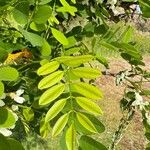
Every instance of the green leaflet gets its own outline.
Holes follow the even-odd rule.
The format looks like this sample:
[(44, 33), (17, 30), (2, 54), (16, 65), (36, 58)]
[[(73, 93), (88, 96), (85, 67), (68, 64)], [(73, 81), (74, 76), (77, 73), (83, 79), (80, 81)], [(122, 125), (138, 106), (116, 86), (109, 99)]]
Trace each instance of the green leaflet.
[(57, 61), (61, 63), (63, 63), (68, 66), (73, 67), (75, 67), (87, 62), (91, 61), (94, 57), (95, 56), (89, 55), (84, 55), (80, 56), (64, 56), (56, 58)]
[(67, 114), (69, 113), (65, 114), (58, 119), (54, 126), (52, 130), (52, 136), (57, 136), (59, 134), (61, 134), (59, 133), (63, 130), (67, 123), (68, 122), (69, 114)]
[(37, 71), (37, 74), (40, 75), (45, 75), (49, 74), (53, 72), (59, 68), (59, 63), (56, 61), (51, 61), (53, 62), (46, 63), (46, 64), (41, 66)]
[(150, 94), (150, 90), (146, 89), (143, 89), (141, 93), (141, 95), (149, 96)]
[[(33, 21), (30, 25), (30, 28), (34, 31), (38, 31), (38, 32), (46, 30), (46, 25), (44, 24), (37, 24), (34, 22)], [(43, 43), (43, 45), (44, 45), (44, 44)]]
[(58, 30), (54, 28), (51, 28), (52, 33), (55, 39), (59, 41), (60, 43), (64, 45), (68, 45), (68, 41), (64, 34)]
[(46, 105), (53, 101), (62, 94), (65, 88), (65, 85), (61, 83), (59, 84), (54, 86), (45, 91), (42, 95), (39, 100), (39, 105)]
[(40, 0), (39, 4), (41, 5), (46, 4), (52, 1), (53, 0)]
[[(40, 61), (40, 65), (42, 66), (50, 62), (48, 61), (50, 60), (44, 59)], [(48, 69), (48, 68), (47, 67), (47, 69)]]
[(76, 0), (70, 0), (75, 4), (76, 2)]
[(33, 18), (33, 21), (38, 24), (42, 24), (46, 23), (47, 19), (48, 20), (52, 13), (52, 8), (50, 6), (46, 5), (41, 5), (43, 6), (39, 6)]
[(107, 42), (103, 41), (101, 43), (102, 47), (103, 46), (111, 50), (117, 51), (115, 50), (117, 50), (116, 47), (115, 47), (111, 44)]
[(69, 5), (66, 0), (60, 0), (61, 4), (64, 6), (69, 6)]
[(28, 121), (32, 121), (34, 118), (34, 110), (33, 112), (32, 108), (28, 107), (23, 109), (23, 114), (24, 118)]
[(50, 87), (54, 85), (60, 81), (63, 77), (64, 73), (63, 71), (59, 71), (55, 72), (49, 75), (44, 78), (39, 82), (38, 87), (40, 89), (45, 89)]
[(82, 150), (107, 150), (107, 148), (102, 144), (92, 138), (85, 135), (81, 136), (81, 138), (79, 140), (79, 146), (80, 146)]
[(63, 47), (66, 49), (73, 48), (75, 46), (76, 46), (77, 41), (75, 37), (74, 36), (70, 36), (66, 39), (68, 39), (69, 44)]
[(104, 57), (97, 55), (96, 56), (97, 61), (104, 65), (106, 68), (109, 68), (108, 62)]
[(82, 97), (76, 97), (76, 100), (77, 102), (81, 107), (89, 112), (93, 113), (97, 115), (103, 114), (102, 113), (102, 111), (100, 107), (96, 104), (90, 100), (86, 98)]
[(16, 9), (15, 8), (12, 12), (13, 17), (17, 23), (22, 24), (27, 24), (28, 22), (28, 16), (22, 12)]
[(2, 82), (0, 80), (0, 97), (3, 95), (4, 91), (4, 86)]
[[(98, 133), (101, 133), (105, 131), (105, 126), (92, 114), (86, 113), (82, 113), (85, 115), (87, 115), (85, 116), (89, 118), (88, 119), (92, 122)], [(76, 117), (75, 119), (75, 120), (74, 124), (76, 131), (85, 134), (83, 135), (87, 135), (92, 134), (92, 133), (81, 125), (77, 119)]]
[(58, 25), (59, 24), (59, 20), (55, 17), (55, 14), (52, 14), (48, 21), (50, 24), (56, 23)]
[(49, 122), (51, 120), (56, 116), (57, 116), (57, 115), (64, 107), (66, 103), (66, 99), (62, 99), (58, 101), (49, 109), (49, 110), (46, 115), (45, 120), (45, 122)]
[(8, 138), (7, 140), (10, 146), (10, 149), (8, 150), (25, 150), (20, 142), (12, 138)]
[(51, 47), (48, 42), (47, 42), (44, 38), (43, 45), (41, 48), (41, 52), (42, 56), (49, 56), (51, 53)]
[(77, 83), (73, 83), (71, 84), (71, 88), (73, 92), (76, 92), (88, 98), (96, 100), (101, 99), (103, 96), (102, 92), (96, 87), (87, 83), (79, 82)]
[(65, 51), (64, 53), (67, 57), (68, 56), (80, 51), (82, 49), (79, 47), (74, 47), (72, 48), (71, 48)]
[(1, 67), (0, 70), (0, 81), (13, 81), (17, 79), (19, 75), (18, 71), (14, 68), (7, 66), (5, 67)]
[(83, 78), (93, 79), (98, 77), (102, 74), (101, 73), (98, 69), (94, 69), (89, 67), (79, 67), (75, 69), (70, 70), (74, 73), (72, 74), (74, 74), (78, 77)]
[(128, 26), (122, 34), (120, 38), (120, 41), (123, 43), (127, 43), (131, 42), (131, 41), (133, 37), (133, 33), (134, 29), (130, 26)]
[(88, 130), (94, 133), (97, 133), (97, 131), (95, 127), (91, 121), (84, 115), (80, 113), (77, 113), (77, 118), (81, 125)]
[(149, 0), (139, 0), (140, 5), (142, 10), (142, 15), (147, 18), (150, 18), (150, 12), (149, 14), (150, 10), (150, 4)]
[(139, 60), (143, 59), (142, 58), (142, 57), (138, 50), (132, 45), (126, 43), (122, 43), (114, 42), (112, 44), (123, 51), (123, 52), (128, 54), (128, 55), (132, 56), (132, 58)]
[(11, 148), (6, 138), (6, 137), (1, 134), (0, 135), (0, 150), (11, 150)]
[[(64, 7), (60, 7), (56, 10), (59, 12), (68, 12), (73, 16), (75, 16), (75, 12), (77, 12), (77, 8), (73, 6), (70, 6), (67, 2), (66, 0), (60, 0), (60, 1), (63, 6)], [(74, 3), (75, 3), (75, 0), (71, 1)]]
[(66, 139), (66, 143), (68, 150), (75, 150), (75, 136), (76, 138), (75, 130), (73, 124), (71, 124), (71, 126), (67, 129), (65, 139)]
[(0, 128), (8, 128), (14, 125), (16, 121), (14, 115), (13, 116), (12, 112), (5, 108), (0, 108)]
[(44, 138), (48, 137), (49, 134), (51, 130), (50, 124), (45, 122), (45, 118), (42, 118), (41, 122), (40, 120), (40, 135)]
[(44, 38), (43, 38), (37, 34), (32, 33), (22, 29), (21, 31), (27, 41), (28, 41), (34, 46), (41, 46), (39, 47), (43, 46)]
[(0, 48), (0, 62), (4, 62), (6, 59), (8, 55), (8, 53), (6, 49), (8, 49), (1, 46), (3, 46), (1, 41), (0, 44), (1, 45)]
[(77, 8), (73, 6), (69, 6), (71, 5), (68, 6), (60, 7), (56, 10), (59, 12), (63, 12), (61, 13), (67, 12), (71, 14), (73, 16), (75, 16), (75, 12), (77, 12)]

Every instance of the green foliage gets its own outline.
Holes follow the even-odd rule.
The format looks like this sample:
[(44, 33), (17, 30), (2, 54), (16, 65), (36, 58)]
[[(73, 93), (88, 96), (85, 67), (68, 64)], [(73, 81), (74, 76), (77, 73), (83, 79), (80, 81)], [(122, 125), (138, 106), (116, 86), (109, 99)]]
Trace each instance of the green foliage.
[(82, 136), (79, 141), (79, 144), (81, 148), (81, 150), (83, 149), (84, 150), (84, 149), (88, 150), (92, 150), (90, 149), (95, 150), (107, 150), (107, 148), (103, 145), (97, 141), (87, 136)]
[(68, 40), (67, 39), (62, 32), (58, 31), (57, 29), (51, 28), (52, 33), (53, 35), (56, 39), (57, 40), (62, 44), (64, 45), (68, 45)]
[(1, 67), (0, 70), (0, 81), (12, 81), (17, 79), (19, 75), (17, 70), (14, 68), (7, 66), (9, 67)]
[(2, 82), (0, 82), (0, 96), (2, 96), (4, 92), (4, 86)]
[(9, 150), (7, 149), (11, 150), (15, 150), (13, 149), (20, 150), (24, 150), (23, 146), (17, 141), (11, 138), (8, 138), (4, 137), (1, 133), (0, 136), (0, 146), (1, 144), (0, 150)]
[(68, 150), (74, 150), (75, 148), (75, 144), (76, 138), (75, 140), (76, 135), (74, 134), (76, 134), (73, 124), (71, 124), (71, 125), (66, 132), (66, 138), (65, 136), (66, 140), (66, 143)]
[[(145, 92), (139, 85), (130, 79), (133, 76), (139, 76), (146, 80), (150, 76), (139, 66), (143, 64), (142, 57), (132, 40), (133, 30), (131, 26), (124, 26), (123, 32), (121, 32), (122, 26), (115, 25), (115, 27), (110, 27), (107, 22), (111, 15), (109, 8), (103, 1), (82, 1), (70, 0), (72, 1), (62, 0), (57, 1), (51, 0), (34, 0), (30, 1), (16, 0), (0, 1), (0, 27), (1, 31), (0, 50), (1, 54), (0, 59), (1, 64), (0, 69), (0, 96), (7, 95), (2, 102), (6, 104), (0, 107), (0, 128), (9, 128), (16, 123), (22, 129), (24, 133), (28, 133), (31, 129), (45, 138), (51, 133), (53, 137), (62, 134), (63, 140), (60, 141), (66, 149), (70, 150), (79, 149), (83, 150), (88, 149), (107, 149), (104, 145), (85, 135), (104, 132), (105, 127), (95, 116), (103, 115), (100, 106), (96, 105), (96, 100), (103, 99), (103, 92), (93, 83), (93, 79), (95, 79), (102, 75), (101, 71), (93, 67), (92, 62), (98, 62), (103, 65), (108, 69), (109, 65), (107, 59), (99, 54), (103, 48), (109, 50), (118, 52), (131, 66), (130, 74), (129, 75), (124, 71), (117, 74), (117, 85), (126, 80), (131, 87), (129, 92), (125, 94), (127, 101), (131, 101), (130, 104), (134, 103), (138, 104), (140, 100), (137, 97), (141, 94), (145, 95), (150, 92)], [(0, 135), (3, 150), (13, 147), (15, 149), (23, 149), (21, 145), (13, 139), (6, 138)], [(149, 17), (148, 13), (149, 9), (149, 1), (139, 0), (140, 5), (142, 9), (144, 17)], [(23, 63), (15, 62), (12, 64), (6, 63), (5, 58), (8, 54), (8, 59), (23, 59)], [(85, 44), (85, 40), (87, 36), (92, 40), (88, 43), (91, 47)], [(131, 105), (127, 107), (123, 106), (123, 110), (129, 110), (135, 106)], [(17, 122), (13, 113), (20, 117)], [(20, 52), (15, 51), (21, 48)], [(143, 119), (146, 115), (143, 112)], [(23, 49), (27, 50), (26, 54)], [(81, 21), (77, 20), (81, 17)], [(148, 138), (150, 134), (146, 134)]]
[(0, 119), (1, 117), (0, 122), (0, 128), (8, 128), (14, 125), (16, 121), (14, 115), (13, 116), (12, 112), (5, 108), (0, 108)]
[(63, 115), (57, 120), (57, 121), (54, 126), (52, 132), (52, 136), (56, 136), (61, 133), (62, 129), (63, 130), (67, 123), (69, 118), (69, 114), (68, 113)]

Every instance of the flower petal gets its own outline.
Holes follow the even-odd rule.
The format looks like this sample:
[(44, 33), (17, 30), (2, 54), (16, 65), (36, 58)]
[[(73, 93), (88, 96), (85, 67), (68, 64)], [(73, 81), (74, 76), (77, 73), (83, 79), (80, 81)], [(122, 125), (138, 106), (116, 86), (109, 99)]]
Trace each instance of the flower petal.
[(4, 92), (3, 94), (0, 98), (1, 99), (5, 99), (6, 98), (6, 94)]
[(19, 109), (17, 105), (12, 105), (11, 107), (13, 111), (17, 111)]
[(15, 101), (20, 104), (21, 104), (26, 100), (22, 97), (20, 97), (16, 95), (14, 98), (14, 102)]
[(5, 128), (0, 128), (0, 133), (4, 135), (5, 136), (9, 136), (13, 133), (11, 131)]
[(0, 102), (0, 107), (3, 107), (5, 104), (1, 99)]
[(16, 95), (19, 96), (23, 94), (24, 92), (24, 90), (22, 89), (20, 89), (16, 91)]

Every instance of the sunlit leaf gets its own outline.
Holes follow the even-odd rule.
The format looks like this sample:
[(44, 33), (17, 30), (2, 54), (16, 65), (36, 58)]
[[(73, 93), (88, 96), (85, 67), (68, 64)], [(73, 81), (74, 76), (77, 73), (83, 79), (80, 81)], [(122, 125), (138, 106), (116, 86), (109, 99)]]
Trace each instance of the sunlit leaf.
[[(105, 131), (105, 126), (101, 123), (102, 122), (93, 115), (88, 113), (82, 113), (85, 114), (88, 118), (91, 122), (92, 122), (96, 129), (98, 133), (101, 133)], [(82, 126), (76, 118), (75, 119), (75, 123), (74, 121), (75, 128), (77, 131), (78, 132), (83, 133), (85, 135), (89, 135), (93, 134), (93, 133)]]
[(40, 122), (40, 135), (44, 138), (48, 137), (48, 136), (50, 132), (51, 127), (50, 126), (49, 122), (45, 122), (45, 118), (43, 118)]
[(80, 113), (77, 113), (77, 118), (81, 125), (88, 130), (94, 133), (97, 133), (97, 131), (95, 127), (91, 121), (84, 115)]
[(49, 109), (49, 110), (46, 115), (45, 120), (45, 122), (48, 122), (56, 116), (57, 116), (57, 115), (64, 107), (66, 103), (66, 99), (62, 99), (58, 101)]
[(47, 63), (44, 65), (43, 65), (38, 69), (37, 74), (40, 75), (46, 75), (51, 73), (58, 69), (59, 65), (60, 64), (56, 61), (51, 61), (53, 62)]
[(0, 97), (3, 95), (4, 91), (4, 86), (2, 82), (0, 80)]
[(49, 56), (51, 53), (51, 47), (48, 42), (44, 39), (42, 49), (41, 47), (41, 52), (42, 56)]
[(14, 68), (8, 66), (6, 67), (1, 67), (0, 70), (0, 82), (1, 80), (6, 81), (13, 81), (17, 79), (19, 75), (18, 71)]
[(63, 84), (59, 84), (57, 85), (56, 85), (50, 88), (43, 93), (39, 100), (39, 105), (44, 105), (48, 104), (53, 101), (62, 94), (65, 88), (65, 85)]
[(63, 77), (64, 73), (63, 71), (59, 71), (55, 72), (49, 75), (44, 78), (39, 82), (38, 87), (39, 89), (43, 89), (48, 88), (54, 85), (60, 81)]
[(49, 18), (50, 17), (52, 12), (52, 8), (50, 6), (46, 5), (42, 5), (41, 7), (40, 5), (35, 13), (34, 18), (33, 16), (33, 21), (37, 23), (38, 24), (42, 24), (46, 22)]
[(75, 48), (71, 48), (65, 51), (64, 53), (67, 57), (68, 56), (72, 54), (74, 54), (80, 51), (82, 49), (78, 47), (73, 47)]
[(73, 73), (74, 74), (79, 77), (81, 78), (85, 78), (92, 79), (99, 77), (101, 74), (101, 72), (97, 69), (92, 68), (88, 67), (79, 67), (71, 70)]
[(39, 4), (42, 5), (46, 4), (52, 1), (53, 0), (40, 0)]
[(84, 135), (80, 138), (79, 143), (80, 148), (81, 146), (81, 150), (107, 150), (107, 148), (102, 144), (92, 138), (85, 135)]
[(57, 61), (61, 63), (63, 63), (68, 66), (72, 66), (70, 67), (74, 66), (78, 66), (84, 63), (91, 61), (94, 57), (91, 55), (83, 55), (81, 56), (63, 56), (56, 58)]
[(88, 98), (97, 100), (102, 98), (103, 96), (103, 95), (100, 89), (94, 86), (87, 83), (79, 82), (77, 83), (73, 83), (72, 82), (71, 87), (73, 91), (78, 93)]
[(54, 28), (51, 28), (52, 33), (54, 37), (54, 39), (55, 37), (57, 41), (58, 40), (61, 44), (66, 45), (68, 45), (68, 41), (64, 34), (58, 30)]
[(120, 38), (121, 42), (128, 43), (132, 40), (133, 34), (134, 29), (130, 26), (129, 25), (123, 33), (122, 32), (121, 39)]
[(67, 129), (66, 134), (65, 140), (66, 138), (66, 143), (68, 150), (75, 150), (75, 136), (76, 138), (75, 130), (73, 124), (71, 124), (71, 126)]
[(14, 125), (16, 121), (14, 115), (13, 116), (12, 112), (5, 108), (0, 108), (0, 128), (8, 128)]
[(52, 131), (52, 136), (57, 136), (59, 134), (61, 134), (59, 133), (63, 130), (67, 123), (68, 122), (69, 114), (65, 114), (59, 118), (55, 124)]
[(16, 9), (15, 9), (12, 11), (13, 17), (17, 23), (22, 24), (27, 24), (28, 22), (28, 16), (20, 11)]
[(34, 31), (39, 31), (40, 32), (46, 30), (46, 25), (44, 24), (37, 24), (34, 22), (33, 21), (30, 25), (30, 28)]
[(76, 0), (70, 0), (75, 4), (76, 2)]
[(34, 111), (29, 107), (23, 109), (23, 114), (24, 118), (28, 121), (32, 121), (34, 118)]
[(27, 41), (28, 41), (34, 46), (41, 46), (39, 47), (43, 46), (44, 39), (40, 36), (37, 34), (29, 32), (25, 30), (21, 30), (22, 33)]
[(77, 102), (81, 107), (89, 112), (93, 113), (97, 115), (103, 114), (102, 113), (102, 111), (100, 107), (96, 104), (90, 100), (86, 98), (82, 97), (76, 97), (76, 100)]

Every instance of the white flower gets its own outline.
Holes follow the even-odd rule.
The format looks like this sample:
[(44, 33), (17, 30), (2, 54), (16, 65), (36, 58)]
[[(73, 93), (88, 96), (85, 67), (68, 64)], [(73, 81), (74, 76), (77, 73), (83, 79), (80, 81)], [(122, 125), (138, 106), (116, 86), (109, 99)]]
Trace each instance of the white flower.
[(17, 122), (18, 118), (17, 114), (13, 112), (14, 117)]
[(10, 136), (12, 133), (9, 129), (5, 128), (0, 128), (0, 133), (4, 135), (5, 136)]
[(6, 106), (5, 105), (5, 104), (1, 99), (0, 101), (0, 107)]
[(10, 93), (10, 96), (13, 100), (14, 98), (14, 102), (15, 101), (20, 104), (21, 104), (26, 100), (22, 97), (21, 96), (24, 92), (24, 90), (22, 89), (20, 89), (15, 92), (17, 93)]
[(132, 104), (132, 106), (139, 106), (144, 104), (143, 101), (143, 99), (141, 95), (137, 92), (135, 92), (135, 100)]
[(4, 92), (3, 94), (0, 98), (1, 99), (5, 99), (6, 98), (6, 94)]
[(12, 105), (11, 107), (13, 111), (17, 111), (19, 109), (17, 105)]
[(5, 105), (5, 103), (1, 100), (4, 99), (6, 98), (6, 94), (4, 93), (0, 98), (0, 107), (6, 106)]

